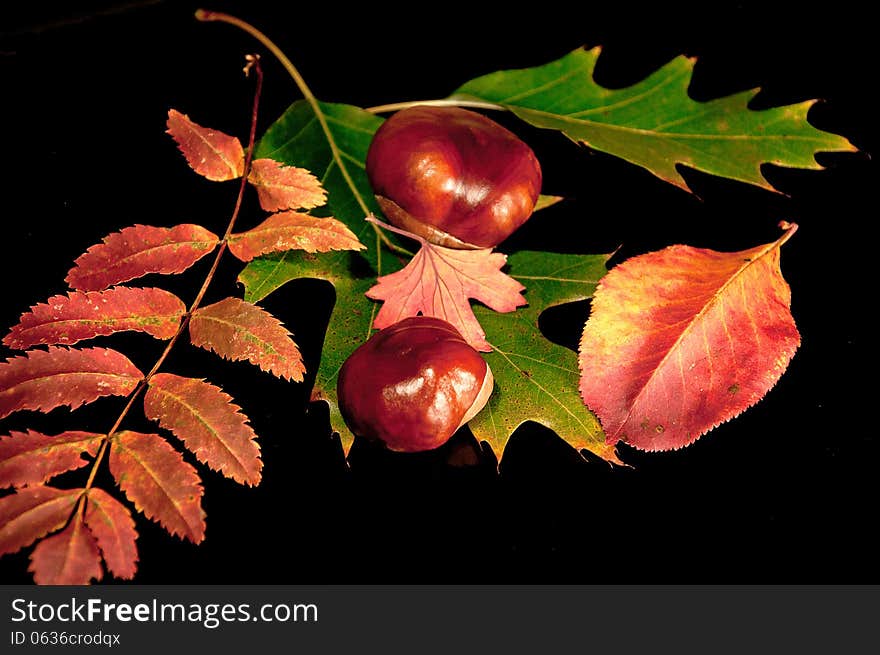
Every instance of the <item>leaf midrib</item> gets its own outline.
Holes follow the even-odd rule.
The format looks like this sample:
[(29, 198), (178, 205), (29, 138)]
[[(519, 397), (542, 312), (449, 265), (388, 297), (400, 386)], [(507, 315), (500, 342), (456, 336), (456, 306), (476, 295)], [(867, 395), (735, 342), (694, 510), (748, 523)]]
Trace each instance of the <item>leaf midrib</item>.
[(664, 132), (658, 131), (654, 128), (648, 129), (589, 120), (573, 119), (564, 114), (557, 114), (527, 107), (515, 105), (504, 105), (515, 113), (520, 112), (529, 113), (578, 126), (584, 126), (636, 135), (643, 137), (684, 141), (693, 140), (722, 141), (767, 141), (774, 140), (795, 141), (811, 143), (827, 144), (829, 140), (820, 136), (808, 136), (793, 134), (767, 135), (743, 134), (703, 134)]

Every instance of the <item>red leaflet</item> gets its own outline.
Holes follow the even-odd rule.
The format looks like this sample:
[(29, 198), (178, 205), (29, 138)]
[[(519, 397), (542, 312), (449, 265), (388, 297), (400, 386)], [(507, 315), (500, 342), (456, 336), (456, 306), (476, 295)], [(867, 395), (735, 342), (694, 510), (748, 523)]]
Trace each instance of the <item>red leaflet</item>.
[(60, 528), (67, 522), (77, 500), (82, 493), (83, 489), (60, 489), (44, 486), (34, 486), (17, 490), (14, 494), (0, 498), (0, 555), (15, 552), (28, 545), (44, 535)]
[(371, 221), (419, 241), (422, 247), (407, 265), (400, 271), (378, 278), (377, 283), (365, 294), (372, 299), (385, 301), (374, 322), (374, 327), (380, 329), (391, 325), (405, 318), (421, 314), (443, 319), (455, 326), (470, 345), (479, 350), (486, 352), (493, 350), (485, 338), (485, 333), (472, 311), (469, 299), (479, 300), (497, 312), (511, 312), (528, 301), (519, 293), (525, 289), (521, 284), (500, 271), (506, 262), (506, 254), (492, 253), (491, 249), (459, 250), (434, 245), (420, 237), (372, 219)]
[(99, 581), (103, 576), (100, 560), (100, 553), (94, 537), (78, 516), (62, 532), (42, 540), (33, 551), (29, 571), (34, 572), (34, 581), (41, 585), (87, 585), (93, 579)]
[(152, 377), (144, 401), (144, 410), (147, 417), (159, 422), (161, 426), (173, 432), (200, 461), (239, 482), (251, 485), (257, 485), (261, 478), (262, 463), (255, 433), (247, 423), (248, 418), (239, 412), (240, 408), (231, 402), (232, 398), (217, 387), (202, 380), (187, 378), (165, 373), (159, 373)]
[(790, 290), (781, 274), (779, 263), (780, 247), (794, 232), (797, 226), (787, 226), (787, 232), (776, 242), (741, 252), (724, 253), (678, 245), (627, 260), (603, 278), (593, 299), (591, 315), (585, 327), (580, 346), (581, 390), (585, 403), (600, 417), (609, 445), (621, 440), (644, 450), (667, 450), (686, 446), (717, 425), (734, 417), (761, 399), (781, 376), (801, 341), (790, 311)]
[(279, 377), (301, 382), (305, 371), (300, 353), (290, 334), (276, 318), (256, 305), (231, 297), (212, 305), (198, 309), (193, 313), (189, 325), (191, 340), (194, 345), (213, 351), (225, 358), (233, 360), (246, 360)]
[(8, 436), (0, 438), (0, 488), (18, 486), (40, 484), (61, 473), (80, 468), (89, 462), (80, 455), (87, 453), (92, 456), (96, 454), (104, 435), (89, 432), (69, 431), (53, 436), (49, 436), (33, 431), (23, 432), (13, 432)]
[(341, 222), (332, 218), (319, 218), (296, 212), (288, 211), (274, 214), (268, 217), (261, 225), (246, 232), (230, 235), (228, 243), (230, 252), (241, 261), (249, 261), (259, 255), (271, 252), (298, 249), (311, 253), (335, 250), (361, 250), (365, 248), (351, 231)]
[(128, 395), (144, 376), (122, 353), (106, 348), (69, 349), (60, 347), (50, 347), (48, 351), (34, 350), (0, 364), (0, 419), (17, 410), (28, 409), (47, 412), (61, 405), (68, 405), (73, 409), (107, 395)]
[(88, 500), (84, 517), (85, 522), (99, 546), (108, 570), (116, 577), (124, 579), (132, 579), (136, 571), (138, 558), (136, 543), (137, 534), (133, 520), (127, 508), (114, 498), (99, 488), (91, 488), (88, 493)]
[(197, 472), (167, 441), (157, 434), (145, 434), (123, 430), (112, 438), (109, 463), (111, 472), (122, 490), (135, 506), (149, 518), (158, 522), (170, 533), (197, 543), (203, 541), (205, 528), (205, 516), (200, 504), (203, 491)]
[(244, 170), (244, 150), (239, 140), (224, 133), (197, 125), (186, 116), (171, 108), (167, 122), (167, 133), (172, 136), (190, 166), (194, 171), (212, 181), (224, 181), (241, 177)]
[(138, 288), (117, 287), (101, 292), (71, 292), (66, 296), (60, 295), (50, 298), (46, 303), (33, 306), (30, 312), (22, 315), (20, 321), (2, 341), (11, 348), (24, 349), (40, 344), (59, 344), (70, 345), (79, 341), (127, 330), (143, 331), (159, 339), (170, 339), (174, 335), (186, 309), (182, 301), (173, 294), (158, 288)]
[(183, 224), (170, 228), (134, 225), (105, 237), (102, 242), (91, 247), (75, 261), (75, 266), (68, 273), (66, 281), (71, 288), (86, 291), (96, 291), (152, 273), (171, 274), (182, 272), (215, 249), (220, 239), (211, 232), (197, 225)]
[(248, 180), (257, 190), (260, 203), (263, 209), (270, 212), (292, 209), (311, 209), (326, 204), (326, 192), (316, 177), (308, 170), (292, 166), (287, 166), (270, 159), (257, 159), (252, 162)]

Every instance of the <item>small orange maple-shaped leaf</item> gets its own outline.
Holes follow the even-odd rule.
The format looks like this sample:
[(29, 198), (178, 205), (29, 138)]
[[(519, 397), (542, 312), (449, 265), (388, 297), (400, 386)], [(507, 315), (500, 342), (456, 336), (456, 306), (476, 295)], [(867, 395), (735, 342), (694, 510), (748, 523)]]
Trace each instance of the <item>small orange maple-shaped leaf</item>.
[(184, 460), (181, 454), (159, 435), (123, 431), (114, 435), (111, 441), (110, 458), (110, 471), (124, 493), (145, 516), (159, 523), (171, 534), (198, 543), (204, 539), (205, 525), (205, 515), (201, 507), (201, 499), (204, 491), (196, 470)]
[(137, 533), (129, 510), (117, 500), (101, 489), (93, 488), (88, 491), (88, 502), (84, 516), (84, 521), (95, 538), (102, 554), (108, 570), (116, 577), (124, 579), (132, 579), (136, 571), (138, 558), (136, 543)]
[(226, 181), (241, 177), (244, 171), (245, 156), (243, 147), (238, 139), (222, 132), (197, 125), (186, 116), (172, 108), (168, 113), (167, 131), (174, 139), (191, 168), (197, 173), (213, 181)]
[(300, 353), (290, 334), (276, 318), (258, 306), (236, 298), (230, 297), (208, 306), (197, 309), (192, 315), (189, 325), (191, 340), (194, 345), (213, 351), (225, 358), (233, 360), (246, 360), (279, 377), (301, 382), (305, 371)]
[(362, 250), (366, 248), (345, 224), (333, 218), (320, 218), (292, 211), (286, 211), (271, 215), (260, 225), (245, 232), (231, 235), (228, 240), (229, 251), (236, 257), (246, 262), (262, 254), (293, 249), (302, 250), (310, 253), (337, 250)]
[(49, 298), (47, 302), (33, 306), (2, 341), (11, 348), (23, 349), (40, 344), (60, 344), (69, 345), (79, 341), (127, 330), (141, 331), (159, 339), (169, 339), (173, 337), (186, 309), (182, 301), (173, 294), (158, 288), (138, 288), (117, 287), (101, 292), (70, 292), (67, 296), (60, 295)]
[(91, 247), (76, 260), (66, 279), (71, 288), (83, 291), (96, 291), (152, 273), (169, 274), (182, 272), (212, 251), (220, 243), (217, 235), (197, 225), (183, 224), (169, 228), (138, 225), (131, 226), (105, 237), (102, 242)]
[(782, 224), (786, 231), (778, 241), (742, 252), (726, 253), (678, 245), (627, 260), (612, 270), (600, 281), (580, 343), (581, 393), (586, 404), (601, 420), (609, 444), (623, 441), (645, 450), (667, 450), (683, 447), (724, 421), (731, 419), (761, 399), (781, 376), (801, 341), (790, 310), (790, 290), (779, 269), (780, 247), (794, 233), (796, 225)]
[(0, 438), (0, 487), (19, 486), (40, 484), (59, 474), (85, 466), (89, 461), (81, 457), (84, 452), (92, 456), (96, 454), (104, 435), (90, 432), (70, 431), (53, 436), (49, 436), (33, 431), (27, 433), (11, 432), (9, 436)]
[(217, 387), (202, 380), (160, 372), (152, 377), (144, 401), (144, 410), (148, 418), (158, 421), (161, 426), (173, 432), (199, 460), (239, 482), (254, 485), (260, 482), (262, 465), (255, 433), (247, 423), (247, 417), (240, 412), (240, 408), (232, 403), (232, 398)]
[(286, 166), (272, 159), (257, 159), (252, 162), (248, 180), (256, 189), (261, 206), (265, 211), (274, 212), (291, 209), (310, 209), (324, 205), (326, 201), (326, 192), (317, 178), (308, 170), (292, 166)]
[(96, 540), (79, 516), (75, 516), (64, 530), (41, 541), (32, 552), (30, 570), (34, 575), (35, 583), (43, 585), (87, 585), (92, 579), (99, 580), (103, 577), (100, 553)]
[(365, 294), (372, 299), (385, 301), (374, 322), (374, 327), (381, 329), (408, 317), (420, 314), (441, 318), (456, 327), (469, 344), (478, 350), (486, 352), (493, 350), (471, 308), (469, 299), (479, 300), (497, 312), (510, 312), (527, 303), (521, 293), (526, 287), (500, 271), (507, 261), (506, 255), (487, 249), (465, 250), (453, 249), (435, 245), (418, 236), (383, 223), (370, 216), (369, 221), (418, 241), (422, 247), (407, 265), (400, 271), (378, 278), (377, 283)]

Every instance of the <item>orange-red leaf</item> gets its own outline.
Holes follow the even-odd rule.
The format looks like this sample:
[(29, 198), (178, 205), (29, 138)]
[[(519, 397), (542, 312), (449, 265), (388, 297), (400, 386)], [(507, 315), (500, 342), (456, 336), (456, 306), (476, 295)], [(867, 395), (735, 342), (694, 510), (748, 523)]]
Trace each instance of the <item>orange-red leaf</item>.
[(361, 250), (365, 248), (347, 226), (334, 218), (319, 218), (292, 211), (286, 211), (271, 215), (260, 225), (246, 232), (230, 235), (228, 243), (230, 252), (241, 261), (249, 261), (259, 255), (271, 252), (296, 249), (308, 252), (327, 252), (333, 250)]
[(85, 523), (95, 538), (103, 556), (107, 568), (114, 576), (124, 579), (132, 579), (137, 569), (138, 554), (136, 543), (137, 535), (134, 522), (128, 509), (117, 500), (101, 489), (93, 488), (88, 491), (88, 501), (84, 517)]
[(506, 255), (488, 249), (460, 250), (437, 246), (413, 234), (371, 219), (375, 223), (421, 242), (421, 248), (404, 268), (394, 273), (378, 278), (377, 284), (365, 293), (371, 299), (385, 301), (374, 322), (374, 327), (380, 329), (391, 325), (405, 318), (421, 314), (440, 318), (454, 325), (470, 345), (478, 350), (489, 352), (492, 348), (472, 310), (469, 299), (476, 299), (498, 312), (510, 312), (527, 303), (521, 292), (526, 287), (500, 271), (507, 261)]
[(29, 431), (25, 433), (12, 431), (7, 437), (0, 437), (0, 488), (18, 486), (41, 484), (56, 475), (80, 468), (89, 462), (80, 455), (87, 453), (92, 456), (96, 454), (104, 435), (90, 432), (70, 431), (53, 436), (49, 436), (33, 431)]
[(244, 171), (244, 150), (239, 140), (222, 132), (197, 125), (186, 116), (171, 108), (168, 116), (167, 131), (173, 138), (192, 169), (197, 173), (213, 181), (225, 181), (241, 177)]
[(145, 332), (159, 339), (170, 339), (175, 333), (186, 308), (181, 300), (172, 293), (156, 288), (138, 288), (116, 287), (105, 291), (87, 292), (76, 291), (52, 297), (45, 303), (33, 306), (30, 312), (23, 314), (19, 322), (2, 341), (11, 348), (24, 349), (40, 344), (59, 344), (70, 345), (80, 341), (121, 331), (131, 330)]
[(16, 552), (48, 533), (59, 529), (67, 522), (77, 500), (82, 493), (82, 489), (60, 489), (44, 486), (34, 486), (17, 490), (14, 494), (0, 498), (0, 555)]
[(170, 533), (197, 543), (203, 541), (205, 528), (205, 516), (201, 506), (203, 487), (195, 469), (160, 435), (124, 431), (116, 434), (112, 440), (110, 454), (110, 470), (120, 487), (136, 508), (152, 520), (157, 521)]
[(33, 551), (29, 569), (34, 575), (35, 583), (42, 585), (88, 585), (92, 579), (99, 581), (103, 576), (100, 554), (95, 538), (77, 516), (65, 530), (41, 541)]
[(290, 334), (278, 320), (260, 307), (236, 298), (230, 297), (212, 305), (200, 308), (193, 313), (189, 325), (190, 336), (193, 344), (215, 352), (223, 357), (233, 360), (246, 360), (279, 377), (302, 382), (305, 369), (298, 349)]
[(144, 401), (145, 415), (175, 434), (198, 459), (212, 468), (239, 482), (251, 485), (257, 485), (261, 478), (262, 463), (255, 433), (247, 423), (247, 417), (239, 412), (240, 408), (231, 402), (232, 398), (217, 387), (199, 379), (187, 378), (165, 373), (159, 373), (152, 377)]
[(34, 350), (0, 364), (0, 419), (21, 408), (47, 412), (61, 405), (68, 405), (73, 409), (107, 395), (127, 395), (134, 389), (143, 376), (131, 361), (119, 352), (105, 348), (70, 349), (61, 347), (49, 347), (48, 351)]
[(780, 248), (797, 227), (791, 225), (778, 241), (742, 252), (724, 253), (678, 245), (630, 259), (613, 269), (599, 284), (580, 344), (581, 392), (586, 404), (600, 417), (609, 445), (620, 440), (646, 450), (667, 450), (686, 446), (714, 427), (734, 417), (761, 399), (782, 375), (801, 340), (790, 311), (790, 289), (780, 273)]
[(219, 242), (219, 237), (198, 225), (182, 224), (169, 228), (138, 225), (131, 226), (105, 237), (102, 242), (91, 247), (75, 261), (75, 265), (68, 273), (66, 281), (71, 288), (83, 291), (96, 291), (152, 273), (171, 274), (182, 272), (215, 249)]
[(265, 211), (274, 212), (291, 209), (311, 209), (326, 204), (326, 192), (317, 178), (306, 169), (284, 165), (272, 159), (257, 159), (252, 162), (248, 181), (256, 188), (261, 206)]

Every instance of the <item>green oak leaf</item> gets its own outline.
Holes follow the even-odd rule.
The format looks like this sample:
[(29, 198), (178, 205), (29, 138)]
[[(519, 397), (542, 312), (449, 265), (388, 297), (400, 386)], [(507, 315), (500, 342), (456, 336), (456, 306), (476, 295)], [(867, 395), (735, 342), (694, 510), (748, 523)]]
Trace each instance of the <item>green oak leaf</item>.
[(363, 294), (375, 283), (376, 276), (388, 274), (402, 267), (400, 259), (382, 247), (380, 233), (363, 219), (370, 213), (379, 213), (364, 168), (367, 150), (373, 134), (383, 120), (349, 104), (318, 103), (336, 148), (336, 153), (331, 146), (318, 117), (307, 101), (297, 101), (267, 130), (255, 149), (255, 156), (306, 168), (318, 177), (328, 192), (330, 213), (350, 228), (368, 249), (360, 253), (342, 251), (315, 256), (297, 251), (275, 253), (255, 259), (246, 266), (238, 278), (245, 285), (245, 299), (251, 302), (260, 300), (286, 282), (300, 278), (314, 278), (328, 281), (335, 287), (337, 300), (330, 318), (311, 398), (329, 403), (332, 429), (339, 433), (345, 452), (349, 450), (353, 437), (341, 417), (336, 399), (336, 379), (341, 365), (354, 349), (369, 337), (378, 305)]
[(746, 107), (758, 90), (747, 91), (706, 102), (695, 101), (687, 95), (695, 61), (680, 55), (642, 81), (624, 89), (606, 89), (594, 83), (593, 72), (601, 48), (588, 50), (580, 49), (546, 65), (525, 69), (494, 72), (467, 82), (453, 93), (450, 99), (493, 103), (505, 108), (533, 126), (561, 131), (570, 139), (643, 167), (662, 179), (687, 190), (687, 185), (676, 168), (678, 164), (774, 190), (759, 170), (763, 163), (806, 169), (822, 169), (815, 159), (816, 152), (857, 150), (846, 138), (816, 129), (807, 122), (807, 114), (814, 100), (756, 111)]
[[(377, 277), (397, 271), (406, 263), (383, 247), (377, 232), (364, 218), (369, 213), (381, 215), (365, 173), (365, 163), (369, 142), (383, 120), (353, 105), (318, 103), (339, 154), (335, 157), (314, 110), (306, 101), (297, 101), (267, 130), (255, 149), (255, 156), (305, 168), (317, 175), (328, 192), (330, 213), (349, 227), (368, 248), (361, 253), (343, 252), (313, 255), (297, 251), (270, 254), (254, 259), (241, 272), (239, 279), (245, 286), (245, 300), (257, 302), (288, 281), (303, 278), (323, 279), (334, 286), (337, 300), (330, 318), (311, 399), (329, 403), (331, 428), (339, 433), (345, 453), (349, 450), (354, 438), (341, 416), (336, 397), (336, 385), (339, 369), (347, 357), (370, 336), (379, 304), (367, 298), (364, 293), (374, 285)], [(540, 196), (539, 208), (549, 207), (562, 199), (554, 196)], [(339, 163), (340, 159), (349, 177), (343, 175)]]
[(500, 460), (509, 437), (523, 422), (532, 421), (548, 427), (578, 450), (586, 449), (608, 461), (620, 464), (613, 447), (605, 444), (605, 436), (597, 419), (585, 406), (579, 392), (579, 371), (576, 353), (543, 337), (538, 326), (538, 319), (543, 311), (554, 306), (590, 298), (599, 280), (606, 272), (607, 255), (578, 255), (523, 251), (510, 255), (508, 274), (526, 286), (527, 306), (509, 314), (496, 313), (481, 305), (473, 308), (494, 350), (484, 355), (495, 376), (496, 387), (487, 405), (468, 425), (477, 438), (489, 443)]

